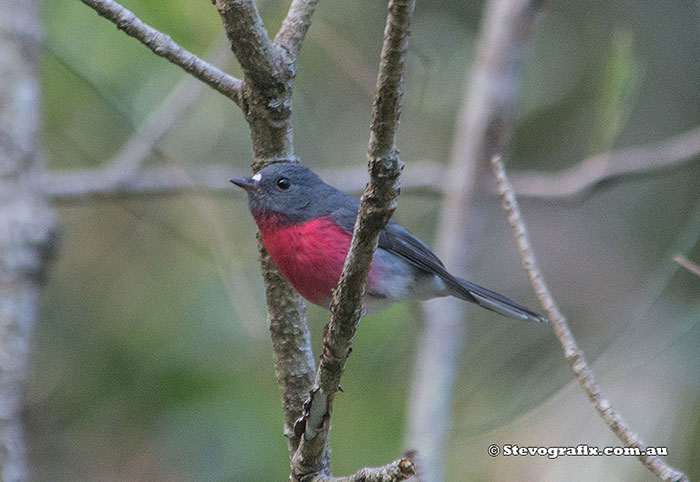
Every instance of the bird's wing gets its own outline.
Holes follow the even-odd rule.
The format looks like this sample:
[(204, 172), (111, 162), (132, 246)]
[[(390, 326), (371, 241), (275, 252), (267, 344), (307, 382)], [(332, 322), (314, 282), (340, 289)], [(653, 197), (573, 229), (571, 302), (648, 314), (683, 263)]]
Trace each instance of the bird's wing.
[[(490, 310), (509, 317), (519, 319), (527, 319), (538, 322), (546, 321), (546, 318), (511, 299), (501, 294), (460, 278), (455, 277), (446, 270), (441, 260), (417, 237), (394, 221), (390, 220), (386, 227), (381, 233), (377, 247), (403, 259), (415, 267), (429, 274), (438, 275), (451, 290), (454, 295)], [(347, 232), (352, 233), (356, 219), (358, 202), (354, 210), (344, 208), (336, 210), (332, 214), (333, 219)]]
[[(429, 273), (441, 276), (452, 277), (446, 270), (442, 262), (420, 239), (391, 219), (379, 237), (378, 247), (402, 258), (414, 266)], [(349, 233), (353, 232), (357, 211), (344, 208), (332, 212), (332, 217), (336, 223)]]

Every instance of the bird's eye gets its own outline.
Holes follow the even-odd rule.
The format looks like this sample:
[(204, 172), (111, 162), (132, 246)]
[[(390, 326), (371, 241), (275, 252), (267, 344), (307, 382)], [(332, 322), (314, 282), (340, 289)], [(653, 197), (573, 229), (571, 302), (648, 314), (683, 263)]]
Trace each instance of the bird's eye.
[(283, 177), (277, 180), (277, 185), (280, 189), (285, 190), (287, 190), (291, 185), (291, 181), (287, 178)]

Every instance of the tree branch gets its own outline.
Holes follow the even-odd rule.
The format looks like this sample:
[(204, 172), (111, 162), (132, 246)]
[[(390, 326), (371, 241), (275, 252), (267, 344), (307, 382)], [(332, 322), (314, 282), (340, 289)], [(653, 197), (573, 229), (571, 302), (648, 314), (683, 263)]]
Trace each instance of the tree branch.
[(211, 87), (232, 100), (241, 107), (241, 100), (239, 96), (242, 85), (241, 81), (227, 74), (178, 45), (169, 36), (158, 31), (144, 23), (133, 13), (116, 2), (109, 0), (80, 0), (87, 5), (93, 8), (100, 15), (116, 24), (118, 28), (141, 42), (158, 55), (179, 66)]
[(269, 37), (254, 1), (250, 0), (213, 0), (222, 18), (226, 33), (231, 43), (231, 47), (237, 58), (244, 72), (244, 77), (253, 83), (259, 90), (277, 90), (281, 84), (291, 81), (292, 76), (289, 68), (287, 56), (283, 50), (272, 42)]
[[(511, 179), (514, 191), (518, 196), (546, 200), (565, 200), (581, 196), (614, 181), (621, 181), (660, 174), (700, 160), (700, 127), (664, 140), (656, 144), (617, 150), (587, 158), (576, 166), (586, 166), (597, 175), (583, 174), (580, 178), (563, 172), (546, 173), (522, 171), (512, 174)], [(69, 172), (45, 173), (41, 182), (42, 190), (57, 202), (68, 203), (79, 201), (83, 195), (97, 200), (149, 195), (165, 196), (212, 191), (230, 192), (230, 187), (226, 181), (232, 177), (245, 177), (246, 173), (236, 174), (229, 165), (212, 165), (190, 169), (157, 167), (140, 169), (138, 176), (134, 176), (117, 185), (110, 185), (104, 182), (102, 169), (73, 170)], [(411, 162), (411, 168), (402, 174), (402, 191), (418, 190), (432, 194), (442, 194), (445, 190), (445, 165), (432, 161)], [(360, 192), (367, 183), (367, 172), (365, 168), (353, 167), (320, 170), (319, 174), (331, 185), (343, 185), (347, 192)], [(607, 168), (601, 168), (596, 159), (603, 160)], [(632, 159), (643, 159), (635, 166)], [(569, 172), (578, 171), (582, 167), (573, 167)], [(562, 182), (567, 185), (566, 189), (559, 188)]]
[[(136, 176), (142, 164), (152, 155), (155, 148), (180, 120), (185, 112), (195, 103), (199, 100), (204, 91), (204, 84), (193, 77), (186, 75), (172, 90), (161, 104), (149, 114), (122, 148), (109, 162), (102, 173), (105, 179), (99, 184), (118, 189), (119, 185)], [(223, 44), (218, 42), (214, 49), (212, 57), (215, 62), (224, 62), (223, 55), (226, 51)]]
[(694, 263), (681, 254), (677, 254), (672, 260), (691, 273), (695, 274), (696, 276), (700, 277), (700, 265)]
[(299, 448), (292, 460), (292, 474), (299, 480), (308, 474), (316, 474), (324, 469), (322, 457), (330, 427), (330, 416), (342, 373), (351, 350), (350, 346), (361, 315), (360, 305), (374, 251), (377, 245), (379, 235), (394, 211), (399, 190), (398, 179), (403, 166), (397, 155), (396, 140), (410, 22), (415, 4), (415, 0), (390, 0), (387, 18), (369, 144), (369, 163), (370, 181), (363, 193), (351, 245), (338, 286), (331, 302), (331, 319), (324, 332), (323, 351), (314, 389), (306, 408), (305, 415), (297, 424), (298, 432), (303, 434)]
[[(437, 240), (437, 251), (451, 271), (469, 279), (472, 269), (473, 254), (481, 226), (485, 223), (484, 214), (475, 205), (476, 200), (485, 194), (488, 160), (510, 142), (516, 119), (515, 113), (525, 63), (524, 59), (542, 2), (535, 0), (490, 0), (485, 7), (477, 53), (468, 75), (460, 114), (455, 131), (447, 173), (441, 173), (446, 180)], [(410, 398), (406, 448), (416, 453), (420, 481), (440, 482), (444, 480), (444, 461), (451, 424), (452, 404), (456, 374), (459, 367), (469, 313), (467, 304), (455, 298), (445, 298), (424, 303), (424, 322), (419, 344)]]
[[(215, 164), (213, 165), (184, 167), (176, 166), (143, 167), (138, 171), (138, 175), (133, 175), (117, 184), (110, 183), (104, 175), (104, 168), (96, 168), (48, 172), (43, 175), (40, 184), (42, 191), (56, 202), (68, 204), (81, 201), (86, 196), (94, 200), (124, 199), (141, 196), (173, 196), (185, 194), (232, 193), (228, 180), (232, 177), (245, 177), (249, 175), (247, 170), (233, 168), (227, 164)], [(363, 167), (331, 168), (317, 170), (318, 174), (331, 185), (343, 185), (348, 192), (361, 192), (366, 185), (368, 178), (367, 169)], [(402, 185), (407, 184), (415, 189), (430, 190), (432, 180), (444, 175), (441, 167), (434, 163), (418, 163), (402, 176)]]
[(568, 169), (552, 173), (519, 173), (513, 180), (514, 189), (521, 196), (545, 199), (572, 198), (586, 196), (597, 188), (609, 183), (625, 179), (655, 174), (659, 172), (673, 169), (687, 162), (700, 159), (700, 126), (691, 130), (651, 145), (634, 147), (612, 151), (593, 156)]
[(311, 19), (319, 0), (293, 0), (288, 14), (275, 38), (275, 43), (286, 51), (292, 62), (296, 62), (299, 51), (306, 35), (311, 24)]
[[(252, 171), (256, 172), (272, 162), (288, 161), (295, 162), (291, 117), (292, 111), (292, 82), (294, 75), (293, 64), (285, 50), (270, 41), (255, 4), (252, 0), (214, 0), (220, 14), (232, 48), (244, 72), (244, 81), (241, 95), (243, 111), (250, 128), (253, 147)], [(302, 416), (303, 404), (312, 386), (315, 369), (303, 300), (292, 288), (269, 257), (258, 235), (258, 242), (263, 279), (265, 283), (269, 325), (275, 358), (276, 375), (282, 391), (285, 425), (284, 432), (287, 437), (290, 456), (296, 452), (300, 436), (293, 431), (293, 423)], [(218, 178), (224, 182), (229, 176)]]
[(32, 349), (34, 327), (39, 319), (41, 285), (56, 243), (56, 226), (55, 213), (42, 193), (32, 181), (46, 167), (41, 152), (40, 117), (40, 46), (41, 38), (39, 0), (10, 0), (3, 3), (0, 19), (0, 411), (0, 481), (24, 482), (30, 480), (32, 471), (27, 468), (23, 418), (26, 410), (25, 396)]
[[(553, 329), (564, 351), (565, 356), (583, 389), (600, 415), (609, 427), (626, 446), (639, 448), (643, 454), (648, 445), (627, 424), (619, 413), (613, 409), (611, 404), (596, 381), (594, 374), (568, 326), (567, 320), (559, 310), (543, 278), (530, 243), (526, 227), (522, 219), (518, 203), (500, 157), (495, 155), (492, 160), (492, 165), (502, 203), (515, 236), (520, 252), (523, 264), (536, 294), (548, 316)], [(671, 467), (658, 457), (643, 455), (638, 457), (647, 468), (665, 482), (690, 482), (685, 474)]]
[(283, 49), (271, 41), (253, 0), (213, 0), (222, 18), (226, 33), (231, 43), (231, 47), (244, 71), (244, 83), (241, 96), (244, 104), (243, 110), (250, 127), (253, 144), (253, 158), (252, 169), (256, 172), (271, 163), (285, 161), (297, 162), (294, 152), (291, 120), (292, 108), (292, 81), (294, 77), (293, 64)]
[(401, 482), (415, 475), (415, 465), (409, 458), (402, 458), (384, 466), (373, 468), (364, 468), (351, 476), (334, 478), (324, 478), (322, 477), (314, 479), (309, 482)]

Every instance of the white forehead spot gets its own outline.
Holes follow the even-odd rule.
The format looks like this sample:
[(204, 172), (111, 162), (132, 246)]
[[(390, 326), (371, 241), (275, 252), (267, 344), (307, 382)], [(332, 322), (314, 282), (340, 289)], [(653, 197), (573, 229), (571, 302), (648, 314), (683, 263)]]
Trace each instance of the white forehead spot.
[(253, 181), (258, 182), (261, 180), (262, 176), (260, 173), (258, 173), (254, 175), (253, 174), (252, 179)]

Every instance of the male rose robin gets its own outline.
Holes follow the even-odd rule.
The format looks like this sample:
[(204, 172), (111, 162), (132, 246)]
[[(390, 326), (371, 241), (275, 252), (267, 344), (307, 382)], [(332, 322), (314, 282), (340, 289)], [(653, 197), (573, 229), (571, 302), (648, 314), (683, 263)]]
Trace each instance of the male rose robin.
[[(299, 293), (309, 301), (325, 308), (329, 308), (332, 294), (338, 283), (351, 242), (352, 233), (359, 206), (358, 200), (325, 183), (308, 168), (293, 163), (277, 163), (266, 167), (250, 178), (230, 181), (247, 191), (249, 208), (259, 228), (265, 248), (282, 273)], [(511, 318), (546, 322), (544, 317), (502, 295), (450, 274), (436, 255), (419, 239), (394, 221), (389, 221), (380, 236), (370, 269), (363, 303), (368, 312), (374, 312), (392, 303), (410, 299), (422, 300), (451, 295)]]

